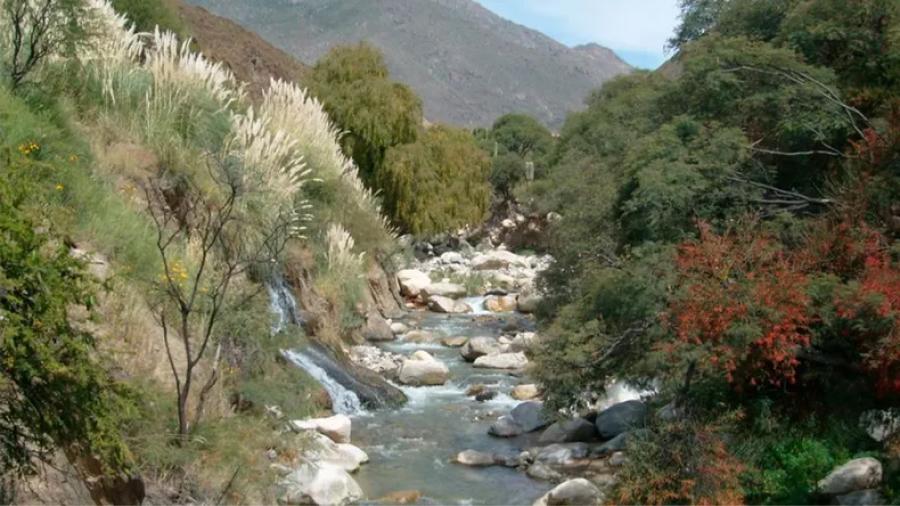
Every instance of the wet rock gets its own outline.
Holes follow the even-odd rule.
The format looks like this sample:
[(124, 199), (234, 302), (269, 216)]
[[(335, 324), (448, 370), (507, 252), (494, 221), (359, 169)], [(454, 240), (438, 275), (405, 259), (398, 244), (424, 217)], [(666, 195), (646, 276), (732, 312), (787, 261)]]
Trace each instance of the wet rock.
[(387, 321), (376, 311), (370, 311), (367, 316), (366, 320), (366, 324), (362, 332), (364, 339), (371, 341), (390, 341), (395, 339), (395, 335)]
[(403, 341), (413, 343), (428, 343), (434, 341), (435, 337), (433, 333), (427, 331), (421, 330), (413, 330), (403, 335)]
[(398, 374), (398, 380), (405, 385), (416, 386), (422, 386), (443, 385), (448, 380), (449, 374), (449, 370), (446, 365), (435, 359), (430, 360), (404, 360)]
[(500, 346), (497, 340), (491, 337), (473, 337), (466, 342), (460, 349), (461, 356), (468, 362), (472, 362), (480, 357), (492, 354), (497, 354), (500, 350)]
[(502, 416), (489, 427), (488, 434), (500, 437), (512, 437), (527, 433), (532, 432), (548, 425), (542, 412), (543, 406), (542, 402), (530, 401), (518, 404), (508, 415)]
[(544, 481), (555, 481), (561, 478), (561, 474), (544, 464), (537, 462), (527, 467), (526, 474), (531, 478)]
[(819, 492), (826, 495), (842, 495), (857, 491), (877, 488), (882, 479), (882, 465), (878, 460), (870, 457), (866, 457), (852, 460), (834, 469), (823, 479), (818, 482), (817, 487)]
[(874, 489), (866, 489), (853, 492), (835, 497), (835, 501), (838, 505), (847, 506), (878, 506), (886, 504), (885, 500), (878, 490)]
[(484, 302), (484, 308), (492, 312), (511, 312), (516, 310), (517, 305), (515, 296), (509, 295), (500, 296), (496, 295), (492, 295), (487, 297)]
[(524, 353), (518, 352), (514, 353), (501, 353), (481, 356), (474, 360), (473, 366), (477, 368), (506, 369), (520, 369), (524, 367), (528, 364), (528, 360)]
[(467, 313), (472, 311), (472, 308), (465, 303), (460, 301), (457, 301), (447, 297), (437, 295), (429, 296), (428, 305), (431, 310), (436, 312), (454, 314)]
[(424, 361), (436, 360), (433, 356), (427, 352), (423, 350), (417, 350), (410, 355), (410, 360), (426, 360)]
[(602, 504), (604, 496), (600, 489), (585, 478), (576, 478), (564, 482), (558, 485), (534, 503), (534, 506), (585, 506)]
[(278, 503), (292, 505), (310, 504), (325, 505), (343, 505), (361, 500), (364, 496), (363, 491), (352, 477), (345, 470), (331, 466), (326, 466), (309, 463), (304, 463), (299, 467), (281, 480), (278, 484), (281, 491)]
[(522, 384), (514, 387), (510, 395), (513, 399), (525, 401), (535, 399), (539, 396), (539, 390), (536, 384)]
[(400, 491), (392, 492), (380, 498), (378, 502), (384, 504), (396, 504), (401, 505), (417, 503), (422, 498), (422, 493), (417, 490), (402, 490)]
[(462, 336), (454, 336), (452, 337), (446, 337), (441, 339), (441, 344), (448, 347), (452, 347), (456, 348), (464, 346), (468, 341), (468, 337)]
[(445, 282), (440, 282), (436, 283), (433, 283), (428, 286), (423, 288), (420, 293), (429, 298), (435, 296), (441, 296), (455, 299), (465, 296), (467, 292), (465, 287), (457, 284)]
[(494, 455), (469, 449), (471, 450), (466, 450), (459, 453), (454, 457), (453, 462), (463, 465), (474, 467), (486, 467), (495, 465), (495, 460)]
[(584, 442), (592, 440), (596, 438), (596, 431), (593, 424), (582, 418), (576, 418), (574, 419), (556, 422), (548, 427), (541, 435), (539, 439), (539, 444), (567, 443), (572, 442)]
[(336, 443), (349, 443), (351, 439), (352, 421), (347, 415), (338, 414), (327, 418), (314, 418), (303, 420), (294, 420), (289, 423), (293, 431), (300, 432), (311, 430), (316, 431), (326, 436)]
[(476, 396), (483, 393), (487, 391), (487, 386), (483, 384), (473, 384), (468, 387), (464, 395), (471, 397)]
[(498, 395), (496, 391), (488, 390), (490, 391), (481, 392), (475, 396), (475, 400), (479, 402), (485, 402), (494, 398)]
[(595, 424), (599, 435), (604, 439), (609, 439), (634, 428), (643, 425), (646, 414), (646, 406), (642, 401), (632, 400), (616, 404), (598, 413)]
[(499, 418), (489, 427), (488, 432), (490, 435), (498, 437), (513, 437), (518, 436), (524, 433), (523, 428), (519, 425), (508, 415), (504, 415)]
[(398, 280), (402, 294), (411, 297), (415, 297), (419, 295), (423, 289), (431, 284), (430, 277), (424, 272), (414, 269), (405, 269), (397, 272), (396, 276)]

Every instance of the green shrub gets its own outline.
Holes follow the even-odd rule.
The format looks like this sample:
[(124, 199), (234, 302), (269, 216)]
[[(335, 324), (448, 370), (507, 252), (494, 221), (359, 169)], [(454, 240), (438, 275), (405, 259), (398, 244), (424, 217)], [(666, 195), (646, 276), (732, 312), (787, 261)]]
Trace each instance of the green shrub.
[(187, 29), (184, 21), (180, 18), (177, 8), (171, 0), (112, 0), (111, 4), (118, 13), (125, 14), (139, 32), (153, 32), (157, 26), (161, 30), (171, 31), (182, 37), (187, 36)]

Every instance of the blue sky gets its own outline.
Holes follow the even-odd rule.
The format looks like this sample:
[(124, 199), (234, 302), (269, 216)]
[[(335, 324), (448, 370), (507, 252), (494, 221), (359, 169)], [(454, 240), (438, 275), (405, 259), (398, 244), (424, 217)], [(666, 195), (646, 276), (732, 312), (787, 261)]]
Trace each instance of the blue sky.
[(477, 0), (482, 5), (507, 19), (542, 32), (569, 46), (595, 42), (612, 49), (627, 62), (636, 67), (654, 69), (665, 61), (664, 45), (678, 23), (678, 0)]

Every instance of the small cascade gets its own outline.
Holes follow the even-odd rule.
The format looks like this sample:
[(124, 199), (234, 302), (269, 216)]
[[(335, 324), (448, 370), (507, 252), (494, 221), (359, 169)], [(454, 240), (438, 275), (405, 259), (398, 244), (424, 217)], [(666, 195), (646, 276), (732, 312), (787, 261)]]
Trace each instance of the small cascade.
[[(331, 399), (333, 412), (340, 414), (355, 414), (363, 411), (362, 404), (357, 394), (345, 387), (331, 376), (313, 360), (314, 350), (287, 350), (282, 352), (285, 357), (293, 363), (304, 370), (325, 388)], [(300, 325), (302, 320), (297, 310), (296, 300), (289, 287), (281, 276), (276, 276), (268, 286), (271, 309), (276, 315), (277, 319), (272, 328), (273, 333), (277, 333), (291, 324)]]
[(359, 398), (355, 393), (347, 389), (330, 376), (326, 371), (314, 363), (310, 356), (301, 351), (287, 350), (282, 353), (286, 358), (299, 367), (303, 369), (318, 382), (323, 386), (330, 396), (332, 403), (332, 411), (335, 413), (348, 415), (360, 413), (364, 411)]
[(485, 304), (486, 296), (473, 296), (471, 297), (466, 297), (460, 300), (472, 308), (472, 312), (468, 314), (477, 315), (493, 314), (492, 312), (485, 308)]

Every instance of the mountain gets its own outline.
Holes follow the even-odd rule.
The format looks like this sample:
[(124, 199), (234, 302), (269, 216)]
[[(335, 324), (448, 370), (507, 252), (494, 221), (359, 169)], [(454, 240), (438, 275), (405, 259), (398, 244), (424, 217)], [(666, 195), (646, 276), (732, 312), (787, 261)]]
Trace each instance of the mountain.
[(368, 41), (384, 52), (393, 77), (410, 85), (423, 98), (426, 118), (464, 126), (485, 126), (506, 112), (527, 112), (553, 127), (560, 126), (568, 111), (580, 109), (588, 93), (610, 78), (631, 71), (630, 67), (607, 48), (594, 44), (570, 48), (540, 33), (504, 19), (471, 0), (190, 0), (255, 32), (309, 66), (335, 45)]

